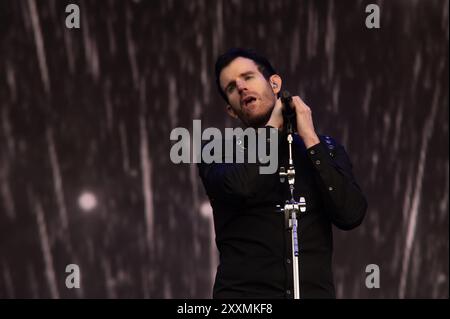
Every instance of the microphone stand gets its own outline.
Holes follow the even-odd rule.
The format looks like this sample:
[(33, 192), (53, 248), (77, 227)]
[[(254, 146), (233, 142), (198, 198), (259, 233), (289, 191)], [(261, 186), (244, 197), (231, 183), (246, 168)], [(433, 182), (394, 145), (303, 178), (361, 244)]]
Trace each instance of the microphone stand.
[(286, 228), (290, 231), (291, 235), (292, 258), (293, 276), (294, 299), (300, 299), (299, 259), (298, 234), (298, 222), (299, 212), (304, 213), (306, 210), (306, 202), (304, 197), (300, 197), (299, 202), (295, 201), (294, 196), (295, 170), (292, 155), (292, 149), (293, 135), (294, 131), (292, 122), (295, 122), (295, 112), (291, 109), (290, 105), (292, 98), (288, 91), (283, 91), (282, 94), (281, 99), (284, 104), (284, 113), (285, 127), (287, 130), (287, 137), (289, 153), (289, 159), (287, 173), (285, 167), (280, 167), (280, 173), (279, 173), (281, 184), (287, 179), (290, 191), (290, 200), (286, 200), (284, 207), (281, 211), (284, 212), (286, 223)]

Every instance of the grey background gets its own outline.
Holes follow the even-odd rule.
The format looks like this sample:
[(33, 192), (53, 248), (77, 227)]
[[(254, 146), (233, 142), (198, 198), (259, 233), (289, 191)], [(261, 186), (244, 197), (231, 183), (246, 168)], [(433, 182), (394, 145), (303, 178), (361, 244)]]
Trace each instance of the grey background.
[[(174, 127), (191, 128), (193, 119), (202, 119), (202, 127), (232, 127), (239, 124), (226, 116), (223, 103), (215, 89), (213, 67), (216, 56), (231, 46), (253, 47), (270, 58), (290, 91), (300, 95), (311, 106), (317, 131), (331, 135), (345, 145), (353, 161), (355, 174), (368, 197), (369, 211), (361, 227), (349, 232), (335, 231), (334, 273), (338, 298), (448, 298), (448, 201), (449, 175), (448, 134), (448, 0), (345, 1), (243, 0), (102, 1), (0, 0), (0, 298), (209, 298), (217, 260), (210, 209), (195, 166), (171, 164), (169, 134)], [(81, 29), (65, 28), (65, 6), (71, 2), (81, 6)], [(65, 266), (74, 263), (81, 267), (81, 289), (66, 289)], [(367, 29), (365, 6), (371, 3), (381, 6), (381, 29)], [(366, 265), (377, 264), (380, 269), (380, 289), (365, 288)], [(87, 191), (97, 198), (97, 206), (91, 210), (82, 209), (78, 198)]]

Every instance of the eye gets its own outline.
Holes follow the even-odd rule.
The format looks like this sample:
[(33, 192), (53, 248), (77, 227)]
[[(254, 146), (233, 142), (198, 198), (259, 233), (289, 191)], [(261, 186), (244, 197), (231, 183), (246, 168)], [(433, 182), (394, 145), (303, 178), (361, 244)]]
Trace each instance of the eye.
[(254, 77), (251, 75), (246, 75), (244, 79), (247, 80), (251, 79), (252, 78)]
[(233, 91), (235, 87), (234, 85), (229, 85), (226, 90), (227, 93), (231, 94)]

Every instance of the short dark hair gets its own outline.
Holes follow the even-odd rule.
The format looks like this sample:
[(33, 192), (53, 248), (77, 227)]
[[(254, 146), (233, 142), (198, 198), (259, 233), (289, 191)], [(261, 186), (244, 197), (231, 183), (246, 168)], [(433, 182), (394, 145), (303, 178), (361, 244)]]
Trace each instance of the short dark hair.
[(242, 57), (250, 59), (254, 61), (258, 68), (258, 69), (268, 81), (272, 75), (276, 74), (275, 70), (269, 61), (263, 56), (258, 53), (252, 49), (232, 48), (227, 51), (218, 57), (215, 64), (215, 75), (217, 87), (221, 95), (228, 104), (228, 100), (226, 95), (223, 91), (220, 85), (220, 74), (223, 69), (227, 66), (235, 59), (239, 57)]

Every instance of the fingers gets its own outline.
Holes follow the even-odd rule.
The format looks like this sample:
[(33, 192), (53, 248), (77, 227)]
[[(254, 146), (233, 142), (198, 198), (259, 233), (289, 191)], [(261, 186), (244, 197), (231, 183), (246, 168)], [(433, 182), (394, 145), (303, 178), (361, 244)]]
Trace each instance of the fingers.
[(301, 112), (301, 113), (305, 112), (310, 113), (311, 111), (311, 110), (302, 99), (298, 96), (293, 96), (292, 99), (293, 103), (293, 107), (296, 111), (297, 112)]

